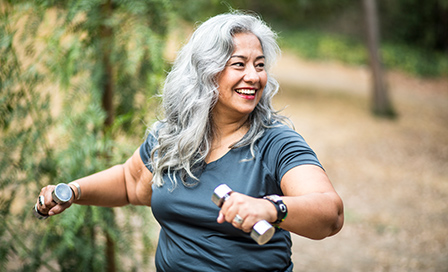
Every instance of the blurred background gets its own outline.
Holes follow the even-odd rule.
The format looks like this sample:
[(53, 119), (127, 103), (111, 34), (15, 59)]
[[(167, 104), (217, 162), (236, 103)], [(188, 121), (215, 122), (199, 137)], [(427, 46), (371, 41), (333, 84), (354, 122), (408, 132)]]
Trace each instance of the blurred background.
[(143, 141), (146, 128), (156, 120), (160, 102), (157, 96), (176, 53), (199, 23), (214, 15), (235, 9), (256, 12), (277, 32), (283, 53), (272, 72), (282, 85), (274, 105), (291, 119), (297, 130), (314, 149), (345, 204), (345, 226), (338, 235), (319, 241), (293, 236), (293, 258), (296, 271), (448, 271), (448, 0), (384, 0), (279, 0), (275, 1), (245, 0), (140, 0), (130, 1), (108, 0), (37, 0), (0, 0), (0, 271), (155, 271), (153, 261), (158, 229), (149, 208), (131, 206), (118, 209), (73, 206), (62, 215), (42, 221), (33, 218), (32, 209), (41, 187), (50, 184), (65, 183), (125, 161)]

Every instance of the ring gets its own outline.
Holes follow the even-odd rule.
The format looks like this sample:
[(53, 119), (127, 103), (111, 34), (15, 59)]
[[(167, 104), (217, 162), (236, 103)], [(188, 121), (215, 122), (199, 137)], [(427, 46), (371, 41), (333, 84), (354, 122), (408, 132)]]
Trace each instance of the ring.
[(40, 220), (46, 219), (50, 216), (41, 213), (38, 209), (37, 206), (37, 205), (36, 203), (33, 209), (33, 212), (36, 218), (38, 218)]
[(243, 219), (237, 214), (233, 220), (234, 222), (238, 224), (242, 224), (243, 223)]
[(42, 206), (44, 205), (44, 196), (42, 195), (40, 195), (38, 199), (38, 201), (41, 207)]

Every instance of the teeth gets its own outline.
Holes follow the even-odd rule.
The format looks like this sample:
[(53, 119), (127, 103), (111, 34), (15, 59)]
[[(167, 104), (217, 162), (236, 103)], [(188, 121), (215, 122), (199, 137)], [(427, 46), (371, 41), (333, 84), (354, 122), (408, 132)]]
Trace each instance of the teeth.
[(257, 90), (251, 89), (239, 89), (235, 91), (241, 94), (250, 95), (254, 95), (256, 91)]

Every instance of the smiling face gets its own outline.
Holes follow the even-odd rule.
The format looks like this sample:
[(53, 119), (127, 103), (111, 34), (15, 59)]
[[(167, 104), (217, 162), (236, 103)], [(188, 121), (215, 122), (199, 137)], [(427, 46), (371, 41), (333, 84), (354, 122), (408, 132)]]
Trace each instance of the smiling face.
[(254, 34), (248, 33), (240, 33), (235, 35), (233, 39), (235, 48), (223, 71), (219, 74), (217, 79), (219, 94), (219, 98), (213, 110), (214, 117), (220, 117), (231, 118), (239, 120), (245, 120), (254, 109), (260, 100), (267, 81), (267, 74), (265, 70), (265, 59), (261, 45), (258, 39)]

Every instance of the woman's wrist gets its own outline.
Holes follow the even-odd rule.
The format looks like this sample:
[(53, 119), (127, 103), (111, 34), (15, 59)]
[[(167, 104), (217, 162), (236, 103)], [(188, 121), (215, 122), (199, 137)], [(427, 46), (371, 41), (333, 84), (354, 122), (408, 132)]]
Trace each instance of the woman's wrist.
[(272, 203), (276, 210), (276, 217), (274, 221), (270, 221), (277, 225), (278, 224), (282, 222), (286, 219), (287, 215), (288, 212), (287, 207), (284, 203), (281, 197), (277, 195), (269, 195), (264, 197), (264, 199), (265, 199)]
[(80, 199), (81, 197), (81, 190), (80, 185), (76, 182), (71, 182), (68, 184), (72, 190), (73, 194), (73, 202), (71, 203), (74, 203)]
[(275, 222), (277, 218), (277, 211), (275, 207), (271, 203), (268, 199), (264, 198), (262, 199), (265, 200), (266, 203), (270, 203), (267, 205), (266, 205), (268, 213), (268, 218), (265, 220), (271, 223)]

